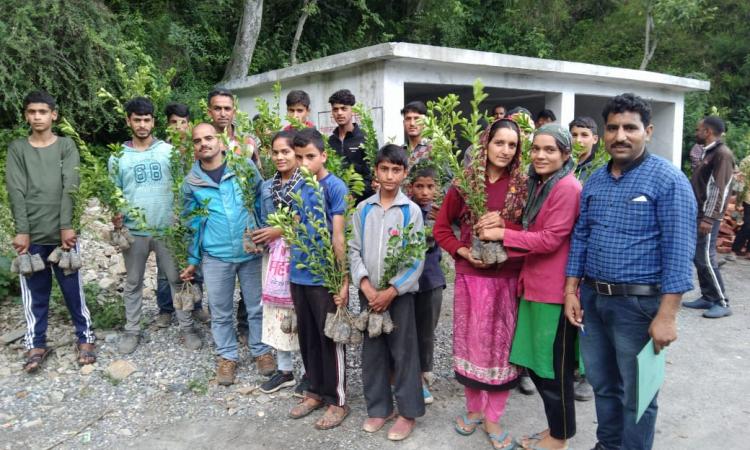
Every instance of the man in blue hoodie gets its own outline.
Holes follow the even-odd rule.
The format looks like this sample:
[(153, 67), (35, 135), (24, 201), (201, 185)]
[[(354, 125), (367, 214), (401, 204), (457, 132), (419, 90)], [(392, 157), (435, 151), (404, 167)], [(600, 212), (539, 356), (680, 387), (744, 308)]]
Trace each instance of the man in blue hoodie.
[(261, 374), (268, 375), (275, 373), (276, 365), (270, 347), (262, 343), (261, 258), (260, 253), (246, 253), (243, 244), (243, 234), (246, 228), (254, 229), (259, 228), (260, 205), (262, 177), (253, 162), (249, 161), (254, 173), (255, 211), (250, 211), (245, 207), (244, 194), (235, 173), (227, 166), (215, 126), (202, 122), (193, 128), (192, 139), (197, 160), (186, 178), (182, 189), (185, 215), (190, 215), (198, 208), (207, 208), (209, 214), (193, 218), (190, 225), (193, 232), (188, 259), (189, 266), (181, 272), (182, 280), (192, 280), (197, 265), (201, 263), (211, 314), (211, 327), (217, 353), (217, 383), (227, 386), (233, 384), (239, 355), (236, 335), (233, 327), (234, 297), (235, 282), (239, 279), (250, 326), (249, 344), (251, 353)]
[[(152, 135), (154, 124), (154, 106), (148, 98), (136, 97), (125, 104), (127, 124), (132, 133), (132, 139), (123, 144), (122, 154), (110, 156), (108, 164), (110, 175), (121, 190), (126, 201), (143, 212), (146, 223), (138, 223), (134, 217), (118, 214), (112, 220), (116, 230), (126, 225), (135, 241), (123, 253), (127, 275), (123, 294), (126, 313), (126, 324), (117, 349), (125, 355), (134, 352), (139, 344), (140, 338), (143, 281), (147, 259), (151, 251), (155, 252), (158, 269), (166, 275), (174, 295), (180, 281), (171, 253), (164, 242), (151, 235), (151, 230), (161, 231), (171, 225), (173, 217), (173, 200), (170, 160), (172, 146)], [(193, 319), (189, 312), (177, 311), (176, 313), (186, 347), (192, 350), (199, 350), (203, 342), (193, 326)]]

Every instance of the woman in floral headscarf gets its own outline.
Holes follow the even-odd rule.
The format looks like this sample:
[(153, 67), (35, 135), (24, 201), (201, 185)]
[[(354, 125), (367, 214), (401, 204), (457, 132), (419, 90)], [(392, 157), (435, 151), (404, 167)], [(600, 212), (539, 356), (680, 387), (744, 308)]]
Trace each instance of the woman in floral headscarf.
[[(526, 178), (520, 165), (521, 139), (518, 126), (512, 120), (502, 119), (491, 124), (482, 135), (480, 150), (476, 157), (486, 162), (478, 171), (472, 164), (465, 169), (469, 178), (485, 185), (487, 214), (480, 218), (472, 218), (465, 201), (466, 194), (453, 187), (449, 189), (438, 214), (433, 233), (437, 243), (454, 257), (456, 273), (454, 297), (453, 350), (453, 366), (457, 380), (465, 386), (467, 412), (456, 419), (455, 430), (462, 435), (471, 435), (482, 422), (494, 447), (501, 449), (512, 449), (513, 441), (499, 424), (510, 390), (516, 385), (520, 369), (509, 363), (510, 347), (516, 323), (517, 307), (517, 281), (521, 265), (521, 260), (512, 258), (499, 265), (485, 264), (471, 256), (471, 240), (475, 223), (490, 226), (502, 223), (509, 228), (519, 229), (526, 192)], [(454, 222), (460, 226), (460, 238), (456, 238), (452, 229)]]
[(523, 230), (500, 227), (488, 227), (479, 231), (479, 237), (486, 240), (502, 240), (510, 256), (524, 256), (524, 261), (519, 280), (520, 304), (510, 360), (515, 364), (526, 367), (542, 399), (548, 423), (548, 429), (519, 440), (522, 448), (557, 450), (566, 449), (568, 441), (576, 432), (573, 382), (575, 329), (566, 319), (563, 313), (565, 270), (570, 244), (570, 237), (578, 215), (581, 186), (573, 174), (574, 162), (571, 156), (572, 138), (568, 130), (555, 124), (547, 124), (536, 130), (530, 152), (531, 162), (528, 183), (528, 197), (522, 216)]

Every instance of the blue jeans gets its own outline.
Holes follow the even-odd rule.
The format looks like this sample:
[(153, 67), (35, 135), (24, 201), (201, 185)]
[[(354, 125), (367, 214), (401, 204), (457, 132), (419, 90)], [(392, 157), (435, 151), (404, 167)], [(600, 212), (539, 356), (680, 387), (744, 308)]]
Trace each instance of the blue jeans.
[[(170, 285), (167, 278), (163, 273), (157, 269), (157, 279), (156, 300), (160, 315), (161, 314), (171, 314), (175, 312)], [(199, 267), (196, 271), (193, 283), (198, 285), (203, 291), (203, 281), (200, 269)], [(197, 311), (202, 309), (202, 302), (198, 301), (194, 305), (193, 311)]]
[(234, 361), (239, 360), (237, 337), (234, 327), (234, 293), (236, 281), (239, 277), (241, 291), (244, 297), (249, 325), (249, 344), (252, 357), (256, 357), (271, 351), (270, 347), (261, 342), (262, 336), (261, 274), (261, 259), (257, 258), (241, 263), (226, 262), (205, 254), (202, 261), (203, 276), (208, 295), (208, 300), (211, 317), (211, 325), (212, 333), (219, 356)]
[(606, 449), (652, 449), (657, 411), (656, 395), (637, 424), (635, 420), (636, 414), (637, 355), (650, 339), (648, 328), (660, 305), (660, 298), (656, 296), (612, 296), (600, 295), (590, 286), (581, 284), (581, 305), (584, 311), (583, 320), (586, 335), (579, 335), (581, 352), (586, 369), (586, 376), (595, 393), (595, 404), (598, 422), (597, 439)]

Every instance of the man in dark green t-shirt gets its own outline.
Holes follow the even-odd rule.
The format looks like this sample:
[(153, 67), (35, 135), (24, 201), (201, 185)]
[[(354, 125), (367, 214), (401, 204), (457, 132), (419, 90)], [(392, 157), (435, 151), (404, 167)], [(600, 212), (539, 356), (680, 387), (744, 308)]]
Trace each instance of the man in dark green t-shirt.
[(44, 270), (20, 277), (22, 300), (27, 326), (24, 342), (28, 350), (24, 371), (31, 372), (36, 371), (50, 350), (45, 346), (52, 273), (53, 270), (76, 330), (79, 364), (93, 364), (96, 360), (91, 317), (84, 298), (81, 276), (78, 271), (67, 274), (59, 267), (48, 262), (47, 258), (59, 245), (63, 250), (78, 249), (77, 234), (72, 224), (73, 212), (73, 200), (71, 194), (76, 190), (78, 183), (79, 154), (74, 142), (66, 137), (59, 137), (52, 132), (52, 124), (57, 118), (56, 100), (47, 92), (37, 91), (28, 94), (24, 100), (24, 115), (32, 131), (30, 136), (15, 140), (9, 144), (6, 167), (6, 184), (15, 225), (15, 237), (12, 244), (18, 254), (39, 254), (46, 264)]

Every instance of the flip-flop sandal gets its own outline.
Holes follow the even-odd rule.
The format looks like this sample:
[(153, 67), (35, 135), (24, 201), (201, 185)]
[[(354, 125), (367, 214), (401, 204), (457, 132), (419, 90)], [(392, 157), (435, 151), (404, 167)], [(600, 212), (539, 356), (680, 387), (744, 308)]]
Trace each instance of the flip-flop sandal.
[[(319, 430), (327, 430), (335, 428), (339, 426), (345, 419), (349, 414), (351, 410), (348, 405), (345, 405), (340, 408), (343, 408), (343, 413), (335, 412), (329, 414), (328, 411), (314, 424), (315, 428)], [(333, 418), (332, 422), (325, 423), (327, 420), (327, 418)]]
[(500, 434), (492, 433), (486, 433), (493, 447), (498, 450), (512, 450), (516, 447), (516, 443), (511, 438), (508, 445), (503, 446), (503, 444), (509, 436), (508, 431), (504, 431)]
[(314, 411), (323, 407), (324, 405), (323, 401), (319, 401), (314, 406), (304, 402), (309, 399), (314, 400), (312, 397), (305, 397), (289, 412), (288, 417), (294, 419), (299, 419), (308, 415)]
[[(97, 357), (94, 348), (93, 344), (76, 344), (77, 357), (77, 361), (80, 367), (81, 366), (93, 364), (97, 361)], [(82, 345), (91, 345), (93, 349), (87, 350), (82, 348)]]
[(526, 445), (529, 445), (533, 443), (537, 443), (543, 439), (546, 435), (544, 431), (534, 433), (534, 434), (527, 436), (520, 437), (516, 439), (516, 445), (522, 448), (528, 448), (524, 446), (524, 441), (534, 441), (532, 442), (526, 442)]
[(51, 349), (45, 347), (43, 352), (35, 353), (33, 354), (29, 353), (27, 357), (26, 361), (23, 366), (23, 370), (27, 373), (34, 373), (39, 369), (46, 358), (50, 353)]
[[(472, 419), (468, 417), (468, 414), (464, 413), (462, 416), (458, 417), (454, 420), (454, 428), (457, 433), (464, 436), (469, 436), (473, 434), (476, 430), (476, 428), (485, 420), (482, 418)], [(462, 419), (464, 426), (458, 424), (458, 419)], [(473, 427), (469, 430), (467, 430), (463, 427)]]

